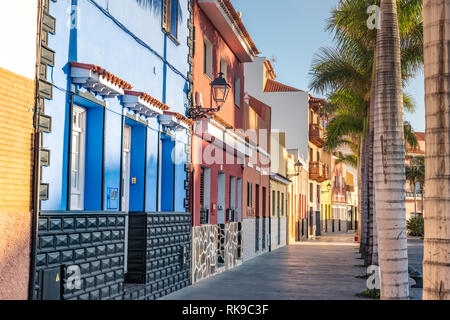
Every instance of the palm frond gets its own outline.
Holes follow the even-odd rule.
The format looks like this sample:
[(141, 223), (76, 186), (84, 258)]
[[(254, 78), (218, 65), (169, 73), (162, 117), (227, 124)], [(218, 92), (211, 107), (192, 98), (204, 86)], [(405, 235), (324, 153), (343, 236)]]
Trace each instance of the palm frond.
[(354, 154), (349, 154), (347, 155), (338, 155), (336, 162), (337, 164), (342, 163), (348, 164), (352, 166), (357, 167), (358, 161), (358, 156)]
[(311, 89), (321, 93), (332, 91), (344, 90), (348, 88), (352, 88), (356, 91), (359, 87), (361, 91), (367, 91), (367, 84), (368, 80), (367, 75), (366, 65), (361, 65), (357, 59), (356, 55), (339, 48), (321, 48), (318, 53), (314, 56), (310, 73), (311, 79), (309, 86)]
[(363, 134), (364, 122), (364, 117), (356, 117), (353, 115), (345, 114), (335, 116), (335, 117), (330, 120), (327, 126), (327, 130), (325, 136), (325, 142), (327, 149), (331, 151), (334, 150), (345, 142), (346, 137), (350, 136), (359, 137)]
[(414, 98), (409, 94), (405, 93), (403, 93), (403, 99), (404, 109), (408, 112), (412, 114), (415, 113), (415, 108), (416, 106)]
[(415, 135), (411, 125), (409, 122), (405, 121), (404, 124), (404, 131), (405, 143), (405, 148), (408, 148), (408, 146), (413, 149), (417, 149), (418, 147), (418, 141)]

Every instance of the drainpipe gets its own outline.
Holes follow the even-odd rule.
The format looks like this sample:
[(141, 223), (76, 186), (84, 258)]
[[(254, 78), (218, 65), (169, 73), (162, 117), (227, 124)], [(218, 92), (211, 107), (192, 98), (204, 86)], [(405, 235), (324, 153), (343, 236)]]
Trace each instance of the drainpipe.
[(30, 270), (29, 276), (28, 297), (29, 300), (33, 300), (34, 296), (34, 288), (36, 268), (36, 251), (37, 245), (38, 225), (40, 202), (39, 198), (40, 180), (40, 153), (41, 135), (39, 131), (39, 116), (40, 112), (39, 93), (39, 78), (41, 39), (42, 26), (43, 4), (43, 0), (38, 0), (37, 21), (36, 52), (36, 63), (35, 86), (34, 126), (34, 141), (33, 150), (34, 154), (33, 173), (32, 202), (31, 215), (32, 213), (31, 234)]

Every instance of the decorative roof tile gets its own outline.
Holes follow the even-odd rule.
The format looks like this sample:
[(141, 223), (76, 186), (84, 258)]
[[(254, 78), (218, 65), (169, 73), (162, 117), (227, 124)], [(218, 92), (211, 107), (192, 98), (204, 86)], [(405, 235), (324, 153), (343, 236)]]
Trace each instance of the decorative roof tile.
[(166, 111), (165, 110), (164, 115), (169, 115), (174, 117), (178, 120), (188, 125), (188, 126), (192, 126), (194, 125), (194, 121), (180, 114), (180, 113), (168, 111)]
[(328, 103), (325, 99), (321, 98), (317, 98), (310, 95), (309, 96), (309, 103), (310, 107), (316, 110), (317, 110), (323, 107)]
[(170, 107), (161, 102), (155, 98), (154, 98), (148, 94), (144, 93), (145, 92), (140, 92), (128, 90), (125, 90), (125, 94), (130, 95), (136, 96), (153, 105), (164, 111), (166, 111), (170, 109)]
[(133, 87), (128, 83), (120, 78), (100, 67), (92, 64), (87, 64), (76, 62), (70, 62), (70, 66), (73, 67), (83, 69), (90, 70), (93, 72), (97, 73), (101, 76), (106, 79), (110, 82), (125, 90), (131, 90)]
[(267, 79), (266, 84), (264, 91), (265, 92), (305, 92), (301, 90), (295, 88), (276, 81), (275, 80)]
[(219, 3), (229, 16), (229, 17), (235, 25), (236, 24), (238, 30), (240, 30), (243, 35), (243, 38), (246, 40), (249, 47), (255, 56), (260, 53), (249, 34), (244, 25), (242, 19), (239, 14), (234, 8), (230, 0), (219, 0)]

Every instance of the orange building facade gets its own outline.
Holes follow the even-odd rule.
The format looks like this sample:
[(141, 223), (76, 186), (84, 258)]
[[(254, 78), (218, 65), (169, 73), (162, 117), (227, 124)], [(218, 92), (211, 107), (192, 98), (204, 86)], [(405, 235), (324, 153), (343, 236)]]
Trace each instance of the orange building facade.
[[(221, 108), (216, 112), (211, 112), (202, 117), (197, 116), (191, 141), (192, 145), (191, 199), (190, 207), (193, 218), (192, 243), (192, 282), (194, 283), (215, 274), (232, 268), (241, 263), (243, 259), (242, 221), (247, 215), (247, 181), (245, 167), (252, 150), (251, 144), (259, 142), (246, 139), (245, 129), (254, 125), (255, 116), (244, 101), (244, 63), (252, 61), (258, 52), (246, 30), (238, 14), (228, 0), (207, 1), (195, 0), (193, 8), (194, 39), (193, 78), (194, 108)], [(217, 104), (212, 95), (211, 82), (222, 75), (231, 88), (224, 103)]]

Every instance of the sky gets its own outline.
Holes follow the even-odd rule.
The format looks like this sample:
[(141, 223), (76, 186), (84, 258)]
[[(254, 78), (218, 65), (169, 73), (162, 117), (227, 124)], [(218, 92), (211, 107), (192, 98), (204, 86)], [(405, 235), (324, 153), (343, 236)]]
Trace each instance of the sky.
[[(326, 20), (330, 15), (331, 10), (336, 6), (339, 0), (230, 0), (236, 10), (242, 12), (242, 18), (246, 28), (262, 55), (270, 59), (275, 56), (274, 68), (277, 75), (277, 81), (290, 85), (308, 92), (310, 79), (309, 73), (313, 57), (321, 47), (334, 47), (333, 35), (325, 30)], [(405, 113), (405, 120), (410, 121), (415, 131), (425, 131), (424, 94), (424, 82), (423, 73), (410, 81), (404, 91), (413, 96), (416, 106), (415, 114)], [(319, 96), (319, 94), (311, 92), (312, 95)]]

